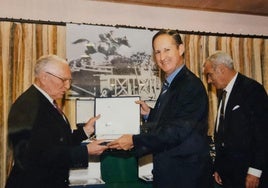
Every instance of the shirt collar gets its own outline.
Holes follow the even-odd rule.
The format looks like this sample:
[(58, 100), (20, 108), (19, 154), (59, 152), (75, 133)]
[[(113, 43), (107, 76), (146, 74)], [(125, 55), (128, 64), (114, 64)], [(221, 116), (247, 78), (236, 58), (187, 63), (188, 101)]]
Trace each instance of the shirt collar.
[(166, 79), (169, 84), (169, 86), (175, 77), (185, 65), (184, 63), (183, 65), (179, 67), (170, 75), (166, 78)]
[(228, 94), (229, 92), (229, 95), (234, 85), (236, 79), (238, 75), (238, 73), (235, 74), (235, 75), (224, 89), (226, 91), (227, 91)]
[(38, 90), (48, 99), (51, 104), (53, 104), (53, 99), (42, 89), (35, 84), (33, 84), (36, 88)]

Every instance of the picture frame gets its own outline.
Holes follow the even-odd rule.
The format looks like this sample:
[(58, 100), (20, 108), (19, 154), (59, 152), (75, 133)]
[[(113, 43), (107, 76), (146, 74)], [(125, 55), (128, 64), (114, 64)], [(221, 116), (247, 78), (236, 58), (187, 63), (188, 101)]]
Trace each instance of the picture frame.
[(151, 41), (153, 36), (156, 32), (156, 30), (151, 30), (136, 28), (93, 25), (73, 24), (67, 24), (67, 47), (67, 59), (72, 72), (72, 76), (73, 80), (70, 89), (67, 94), (66, 98), (89, 98), (94, 100), (95, 97), (107, 97), (130, 96), (140, 96), (142, 100), (156, 100), (161, 90), (161, 85), (160, 72), (152, 58), (152, 46)]

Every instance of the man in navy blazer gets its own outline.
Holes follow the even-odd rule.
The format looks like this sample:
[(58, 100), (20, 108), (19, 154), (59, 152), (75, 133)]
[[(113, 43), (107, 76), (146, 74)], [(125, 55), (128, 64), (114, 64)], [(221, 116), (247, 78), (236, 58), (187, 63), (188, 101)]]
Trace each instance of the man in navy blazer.
[(221, 184), (225, 188), (254, 188), (268, 188), (268, 167), (267, 169), (268, 162), (267, 149), (268, 142), (267, 138), (268, 132), (268, 99), (267, 94), (264, 88), (260, 83), (237, 72), (234, 69), (233, 61), (230, 56), (226, 53), (220, 51), (208, 57), (204, 65), (204, 73), (206, 74), (208, 83), (212, 84), (218, 89), (226, 91), (226, 99), (224, 105), (220, 101), (219, 108), (223, 105), (224, 113), (223, 124), (220, 123), (219, 112), (217, 117), (214, 136), (216, 149), (215, 168), (214, 176), (217, 183)]
[(108, 147), (98, 145), (103, 141), (97, 141), (87, 145), (81, 145), (81, 141), (87, 139), (94, 131), (94, 123), (100, 116), (91, 118), (84, 126), (72, 131), (69, 123), (66, 117), (54, 104), (55, 100), (62, 99), (66, 91), (70, 88), (71, 80), (71, 72), (67, 62), (65, 60), (54, 55), (40, 57), (35, 66), (35, 83), (27, 89), (15, 102), (11, 108), (8, 119), (8, 135), (10, 147), (12, 147), (14, 156), (14, 165), (6, 183), (6, 188), (64, 188), (69, 187), (69, 169), (72, 167), (88, 167), (88, 155), (99, 155)]
[(146, 119), (146, 123), (141, 126), (144, 132), (138, 135), (124, 135), (120, 138), (109, 144), (109, 147), (114, 148), (127, 150), (133, 147), (139, 156), (145, 155), (151, 153), (153, 154), (153, 188), (211, 188), (212, 176), (210, 169), (211, 165), (207, 135), (208, 121), (207, 123), (208, 109), (208, 100), (206, 91), (200, 79), (195, 75), (185, 66), (183, 57), (184, 49), (181, 38), (177, 30), (161, 30), (153, 37), (153, 50), (156, 62), (159, 67), (164, 73), (168, 88), (163, 90), (158, 98), (154, 108), (150, 108), (144, 101), (137, 101), (141, 106), (141, 113)]

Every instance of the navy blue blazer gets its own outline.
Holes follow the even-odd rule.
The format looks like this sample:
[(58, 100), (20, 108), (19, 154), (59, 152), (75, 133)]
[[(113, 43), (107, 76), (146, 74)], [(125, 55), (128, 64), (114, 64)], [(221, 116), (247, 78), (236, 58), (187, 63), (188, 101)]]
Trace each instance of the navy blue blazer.
[[(203, 168), (197, 165), (204, 164), (204, 161), (208, 162), (209, 158), (209, 149), (207, 137), (208, 119), (208, 99), (206, 91), (200, 79), (195, 75), (185, 66), (184, 66), (179, 73), (175, 76), (166, 93), (164, 99), (159, 108), (151, 109), (147, 123), (142, 126), (145, 131), (145, 134), (135, 135), (133, 137), (133, 142), (138, 156), (144, 155), (149, 153), (153, 153), (153, 171), (155, 187), (199, 187), (203, 185), (209, 188), (208, 184), (201, 184), (201, 176), (197, 174), (202, 172), (207, 179), (209, 176), (208, 169), (200, 171)], [(194, 166), (199, 167), (201, 168), (195, 170)], [(187, 163), (189, 167), (184, 167)], [(188, 169), (190, 173), (186, 173)], [(189, 182), (193, 182), (191, 186)], [(193, 168), (191, 167), (190, 163), (192, 164)]]
[(88, 164), (88, 154), (86, 146), (80, 146), (81, 141), (87, 138), (87, 137), (82, 128), (72, 132), (69, 123), (64, 120), (62, 116), (43, 94), (32, 85), (32, 86), (19, 97), (12, 106), (8, 118), (8, 133), (9, 143), (13, 150), (15, 162), (10, 175), (6, 183), (6, 187), (23, 187), (27, 188), (36, 187), (55, 187), (59, 188), (68, 187), (69, 168), (74, 167), (86, 167)]

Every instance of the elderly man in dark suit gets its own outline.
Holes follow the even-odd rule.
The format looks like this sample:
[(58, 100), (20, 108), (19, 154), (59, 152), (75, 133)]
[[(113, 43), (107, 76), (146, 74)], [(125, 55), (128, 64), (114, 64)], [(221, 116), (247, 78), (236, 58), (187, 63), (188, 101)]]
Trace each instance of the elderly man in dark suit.
[(80, 145), (81, 141), (87, 139), (94, 131), (94, 123), (100, 116), (91, 118), (84, 126), (72, 131), (69, 122), (63, 113), (55, 103), (56, 99), (62, 99), (66, 91), (70, 88), (71, 80), (71, 72), (67, 62), (65, 60), (54, 55), (40, 57), (35, 66), (35, 81), (33, 85), (18, 98), (12, 106), (9, 115), (8, 121), (9, 145), (13, 148), (14, 158), (14, 165), (7, 181), (6, 188), (43, 188), (65, 188), (70, 186), (68, 180), (70, 167), (86, 167), (88, 164), (88, 155), (99, 155), (108, 147), (99, 145), (103, 141), (96, 141), (86, 145)]
[(224, 95), (220, 101), (219, 110), (216, 122), (215, 133), (214, 139), (216, 147), (215, 170), (214, 176), (217, 183), (222, 184), (224, 188), (267, 188), (268, 184), (267, 167), (268, 163), (267, 148), (268, 143), (267, 139), (268, 131), (268, 99), (267, 94), (264, 88), (260, 83), (241, 74), (234, 70), (233, 59), (226, 53), (220, 51), (208, 57), (204, 65), (204, 72), (206, 75), (208, 83), (212, 84), (218, 89), (223, 91)]
[(205, 89), (200, 79), (196, 76), (185, 66), (183, 57), (184, 49), (181, 38), (177, 30), (161, 30), (152, 38), (153, 50), (156, 62), (159, 67), (165, 74), (166, 82), (163, 83), (163, 88), (158, 98), (154, 108), (150, 108), (144, 101), (137, 101), (141, 106), (141, 114), (145, 116), (147, 122), (142, 126), (146, 131), (139, 135), (124, 135), (120, 138), (109, 144), (109, 147), (114, 148), (127, 150), (133, 147), (139, 156), (151, 153), (153, 154), (153, 187), (158, 188), (210, 188), (212, 175), (210, 171), (211, 160), (209, 154), (209, 146), (207, 140), (207, 133), (208, 99)]

